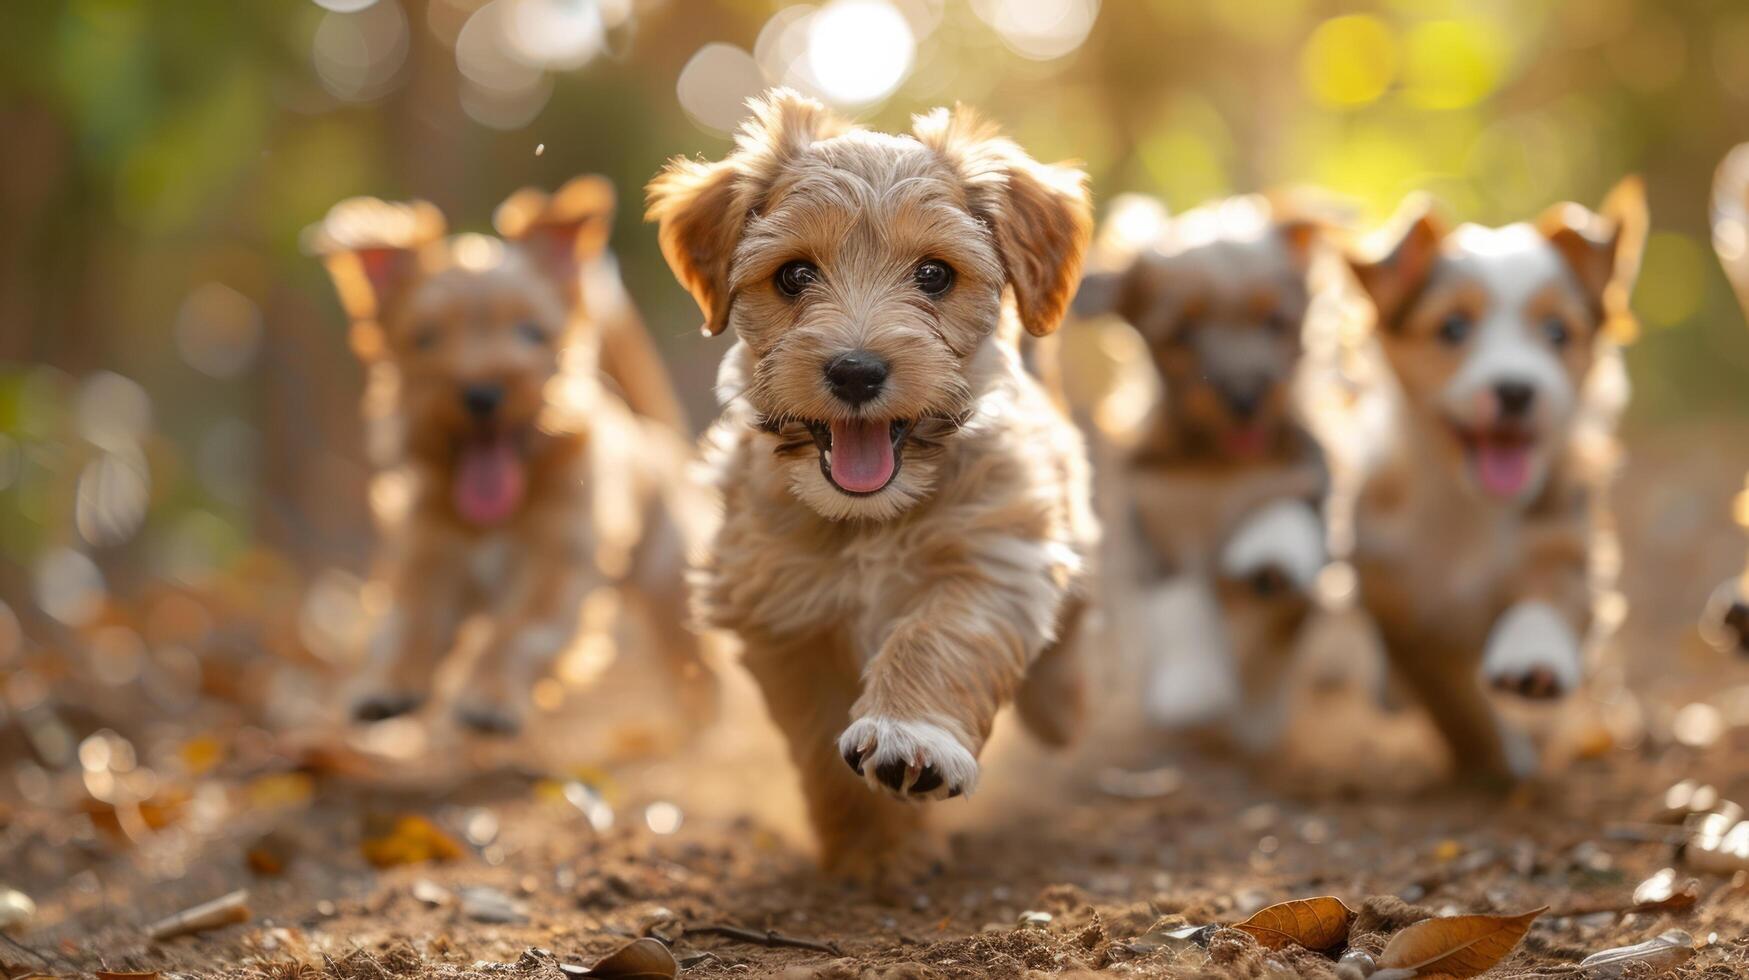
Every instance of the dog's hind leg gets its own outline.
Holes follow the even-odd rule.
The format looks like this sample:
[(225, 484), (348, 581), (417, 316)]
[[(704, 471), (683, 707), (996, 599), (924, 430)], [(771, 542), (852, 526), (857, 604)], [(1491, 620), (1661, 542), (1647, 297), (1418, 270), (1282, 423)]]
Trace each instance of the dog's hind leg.
[(1087, 600), (1073, 596), (1067, 600), (1060, 616), (1056, 640), (1041, 653), (1030, 666), (1015, 699), (1018, 715), (1031, 733), (1047, 746), (1058, 747), (1069, 745), (1082, 730), (1086, 714), (1087, 684), (1080, 648), (1087, 618)]
[(850, 652), (822, 637), (778, 644), (749, 641), (742, 659), (762, 690), (770, 715), (784, 733), (799, 774), (822, 865), (828, 872), (866, 882), (900, 882), (930, 871), (946, 858), (945, 845), (924, 830), (925, 808), (869, 792), (862, 779), (848, 767), (836, 744), (860, 691), (859, 673)]

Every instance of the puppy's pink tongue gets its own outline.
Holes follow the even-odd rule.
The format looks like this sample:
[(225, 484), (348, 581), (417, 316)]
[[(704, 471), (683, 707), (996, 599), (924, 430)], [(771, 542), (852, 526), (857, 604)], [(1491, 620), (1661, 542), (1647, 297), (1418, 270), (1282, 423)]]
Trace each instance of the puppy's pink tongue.
[(496, 525), (508, 520), (519, 507), (525, 492), (524, 467), (514, 448), (504, 439), (473, 441), (463, 448), (454, 472), (453, 501), (459, 515), (468, 522), (484, 526)]
[(1529, 483), (1531, 467), (1531, 448), (1524, 443), (1507, 443), (1484, 439), (1479, 441), (1475, 449), (1475, 464), (1478, 480), (1485, 491), (1496, 497), (1509, 498), (1517, 495)]
[(881, 489), (891, 478), (896, 468), (889, 423), (884, 421), (859, 421), (833, 422), (831, 426), (831, 448), (830, 471), (833, 482), (842, 489), (854, 493), (866, 493)]

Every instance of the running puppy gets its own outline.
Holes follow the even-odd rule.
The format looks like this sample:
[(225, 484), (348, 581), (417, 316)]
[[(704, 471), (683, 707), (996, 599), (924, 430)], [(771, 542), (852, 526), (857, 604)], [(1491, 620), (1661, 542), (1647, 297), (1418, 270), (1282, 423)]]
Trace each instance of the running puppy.
[(630, 411), (618, 391), (636, 392), (653, 414), (676, 411), (666, 379), (649, 375), (651, 360), (624, 356), (648, 340), (620, 336), (613, 345), (629, 370), (621, 387), (597, 373), (602, 331), (585, 310), (584, 270), (603, 254), (613, 206), (612, 187), (598, 177), (573, 180), (553, 196), (525, 189), (506, 201), (496, 216), (503, 239), (467, 234), (446, 238), (444, 216), (429, 203), (394, 204), (364, 197), (341, 202), (309, 234), (309, 245), (328, 267), (352, 324), (353, 345), (370, 370), (364, 405), (369, 449), (376, 471), (370, 495), (381, 538), (375, 575), (389, 587), (390, 607), (380, 623), (351, 711), (358, 720), (377, 720), (412, 711), (428, 699), (437, 667), (452, 651), (466, 619), (487, 619), (486, 639), (454, 709), (459, 722), (483, 733), (509, 734), (521, 727), (531, 686), (577, 633), (582, 599), (597, 586), (616, 585), (673, 671), (687, 709), (708, 714), (711, 684), (695, 637), (683, 628), (687, 544), (698, 538), (697, 497), (683, 488), (690, 449), (678, 430)]
[[(1735, 148), (1718, 167), (1714, 182), (1712, 208), (1713, 241), (1716, 252), (1745, 312), (1749, 316), (1749, 143)], [(1702, 621), (1703, 634), (1717, 647), (1749, 655), (1749, 564), (1745, 571), (1721, 584), (1715, 591)], [(1749, 531), (1749, 478), (1746, 478), (1738, 509), (1738, 521)]]
[(1151, 645), (1131, 659), (1144, 665), (1143, 707), (1152, 722), (1171, 729), (1218, 723), (1244, 748), (1267, 749), (1283, 720), (1288, 656), (1313, 604), (1313, 585), (1327, 555), (1321, 510), (1327, 481), (1321, 450), (1294, 413), (1293, 389), (1303, 352), (1302, 336), (1312, 297), (1312, 260), (1322, 227), (1253, 195), (1215, 202), (1170, 219), (1121, 269), (1087, 277), (1073, 304), (1078, 315), (1115, 313), (1133, 326), (1145, 342), (1162, 392), (1139, 436), (1114, 468), (1118, 513), (1105, 515), (1107, 525), (1130, 530), (1109, 540), (1112, 566), (1124, 568), (1136, 619), (1123, 634)]
[(1400, 389), (1393, 439), (1362, 485), (1357, 505), (1354, 561), (1364, 605), (1380, 628), (1390, 661), (1424, 701), (1460, 768), (1492, 778), (1524, 778), (1541, 765), (1525, 733), (1502, 723), (1488, 689), (1532, 699), (1558, 699), (1582, 683), (1588, 633), (1592, 633), (1594, 589), (1612, 573), (1598, 561), (1594, 544), (1607, 529), (1604, 495), (1615, 457), (1612, 427), (1627, 388), (1616, 340), (1632, 322), (1628, 304), (1648, 221), (1641, 182), (1629, 177), (1612, 190), (1598, 214), (1571, 202), (1550, 207), (1534, 222), (1491, 228), (1465, 224), (1451, 231), (1423, 203), (1407, 205), (1401, 232), (1381, 257), (1353, 258), (1352, 269), (1377, 310), (1375, 337)]
[(737, 633), (773, 716), (788, 737), (827, 869), (860, 877), (909, 875), (942, 855), (922, 832), (921, 802), (971, 792), (980, 773), (977, 759), (999, 707), (1014, 698), (1032, 730), (1054, 744), (1068, 740), (1081, 712), (1081, 686), (1071, 646), (1082, 603), (1085, 569), (1097, 536), (1080, 436), (1020, 363), (1014, 341), (1020, 325), (1037, 337), (1055, 331), (1073, 290), (1091, 223), (1082, 173), (1038, 164), (960, 107), (919, 116), (908, 135), (888, 135), (852, 128), (815, 102), (781, 89), (756, 102), (731, 154), (719, 163), (674, 159), (649, 186), (649, 211), (670, 266), (703, 308), (706, 334), (736, 331), (718, 378), (723, 414), (708, 437), (708, 456), (726, 505), (722, 526), (696, 579), (696, 606), (704, 621)]

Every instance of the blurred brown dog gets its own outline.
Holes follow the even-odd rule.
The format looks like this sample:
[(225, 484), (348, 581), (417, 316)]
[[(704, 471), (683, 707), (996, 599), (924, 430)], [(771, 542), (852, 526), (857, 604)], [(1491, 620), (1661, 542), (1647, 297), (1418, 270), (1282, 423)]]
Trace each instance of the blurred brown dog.
[[(1321, 450), (1293, 412), (1293, 388), (1302, 355), (1302, 333), (1311, 302), (1313, 252), (1323, 225), (1254, 195), (1215, 202), (1160, 222), (1159, 232), (1113, 270), (1086, 277), (1073, 304), (1077, 315), (1116, 313), (1140, 333), (1163, 391), (1136, 441), (1114, 467), (1116, 513), (1104, 514), (1106, 525), (1128, 532), (1110, 536), (1111, 566), (1124, 569), (1134, 620), (1123, 633), (1150, 646), (1131, 657), (1144, 668), (1143, 709), (1153, 723), (1170, 728), (1223, 727), (1244, 748), (1264, 749), (1275, 739), (1283, 719), (1288, 657), (1313, 604), (1313, 586), (1327, 556), (1321, 510), (1327, 481)], [(1119, 199), (1108, 224), (1131, 223), (1126, 210), (1143, 204)]]
[[(365, 197), (341, 202), (310, 232), (308, 245), (326, 263), (353, 324), (354, 346), (370, 369), (364, 409), (375, 476), (371, 496), (382, 539), (376, 573), (392, 595), (351, 710), (358, 720), (382, 719), (414, 710), (429, 697), (437, 666), (454, 648), (463, 622), (477, 614), (489, 620), (487, 637), (454, 709), (460, 722), (483, 733), (511, 733), (522, 725), (531, 685), (575, 636), (583, 598), (596, 587), (615, 584), (680, 682), (688, 712), (708, 711), (711, 685), (695, 636), (685, 629), (684, 569), (689, 548), (700, 536), (699, 492), (685, 489), (689, 447), (677, 428), (678, 402), (628, 302), (609, 316), (611, 344), (587, 307), (586, 274), (604, 251), (613, 208), (611, 184), (584, 176), (550, 196), (527, 188), (508, 199), (494, 216), (504, 239), (471, 234), (444, 238), (444, 218), (430, 203), (393, 204)], [(618, 378), (604, 378), (597, 364), (604, 347), (611, 352)], [(655, 419), (633, 414), (626, 401), (643, 406)]]
[(1596, 589), (1614, 577), (1594, 543), (1607, 525), (1604, 495), (1616, 461), (1613, 426), (1627, 391), (1616, 338), (1633, 328), (1628, 304), (1647, 228), (1642, 186), (1630, 177), (1609, 194), (1599, 214), (1571, 202), (1552, 206), (1535, 221), (1494, 228), (1464, 225), (1449, 231), (1423, 201), (1407, 205), (1394, 242), (1380, 257), (1355, 258), (1351, 266), (1377, 310), (1375, 336), (1400, 390), (1394, 440), (1361, 487), (1355, 518), (1355, 561), (1363, 604), (1379, 626), (1391, 663), (1425, 703), (1462, 769), (1491, 777), (1523, 778), (1542, 766), (1531, 740), (1497, 714), (1487, 688), (1531, 699), (1559, 698), (1582, 683)]
[[(1745, 313), (1749, 316), (1749, 142), (1735, 147), (1720, 165), (1715, 176), (1711, 209), (1714, 247)], [(1702, 620), (1702, 629), (1708, 640), (1718, 647), (1749, 655), (1749, 562), (1745, 570), (1720, 585), (1715, 591)], [(1739, 524), (1749, 531), (1749, 477), (1746, 476), (1736, 515)]]
[(732, 154), (716, 164), (674, 159), (649, 186), (649, 211), (670, 266), (702, 306), (709, 335), (733, 327), (738, 340), (723, 362), (718, 389), (724, 412), (709, 438), (709, 458), (725, 498), (725, 519), (698, 579), (697, 606), (706, 622), (736, 631), (774, 717), (788, 736), (827, 868), (859, 877), (909, 875), (940, 856), (913, 802), (957, 796), (974, 788), (981, 751), (999, 706), (1015, 697), (1024, 720), (1048, 742), (1067, 741), (1081, 714), (1082, 689), (1072, 646), (1096, 533), (1080, 436), (1020, 363), (1014, 341), (1022, 324), (1034, 336), (1055, 330), (1073, 290), (1091, 224), (1082, 174), (1039, 164), (961, 109), (921, 115), (908, 135), (887, 135), (851, 128), (814, 101), (780, 90), (757, 102)]

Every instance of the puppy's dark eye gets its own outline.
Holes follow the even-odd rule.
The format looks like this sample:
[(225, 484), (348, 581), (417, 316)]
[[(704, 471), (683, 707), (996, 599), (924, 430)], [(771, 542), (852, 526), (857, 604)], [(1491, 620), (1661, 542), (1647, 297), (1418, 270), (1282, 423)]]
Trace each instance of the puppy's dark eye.
[(954, 272), (949, 266), (939, 260), (928, 260), (919, 264), (913, 272), (914, 283), (924, 293), (931, 296), (939, 296), (945, 294), (954, 283)]
[(1276, 310), (1264, 315), (1263, 322), (1264, 326), (1273, 333), (1284, 334), (1288, 332), (1290, 325), (1288, 316), (1280, 310)]
[(1463, 344), (1470, 334), (1473, 324), (1468, 315), (1458, 312), (1454, 312), (1447, 315), (1439, 324), (1437, 336), (1443, 344), (1454, 347)]
[(1550, 344), (1558, 349), (1564, 348), (1571, 339), (1571, 333), (1566, 323), (1560, 317), (1551, 315), (1544, 320), (1542, 326), (1543, 331)]
[(427, 325), (416, 328), (411, 337), (411, 342), (414, 349), (418, 351), (429, 351), (435, 348), (440, 338), (440, 332), (436, 327)]
[(797, 260), (785, 264), (777, 271), (774, 280), (779, 291), (790, 298), (800, 294), (806, 287), (819, 281), (819, 271), (816, 266), (807, 261)]
[(548, 339), (547, 333), (540, 324), (533, 321), (522, 321), (517, 323), (515, 328), (517, 336), (522, 340), (528, 343), (538, 345), (545, 345)]

